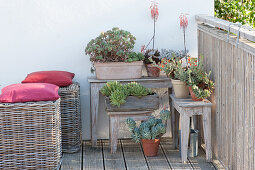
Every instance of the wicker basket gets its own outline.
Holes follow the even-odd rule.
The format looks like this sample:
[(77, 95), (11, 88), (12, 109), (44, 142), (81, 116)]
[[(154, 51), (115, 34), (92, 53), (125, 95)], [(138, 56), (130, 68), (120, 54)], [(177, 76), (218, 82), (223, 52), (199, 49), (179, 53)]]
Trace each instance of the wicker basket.
[(81, 121), (80, 100), (80, 89), (79, 84), (75, 82), (69, 86), (65, 87), (60, 87), (59, 90), (59, 94), (61, 98), (61, 117), (62, 137), (62, 151), (68, 153), (73, 153), (79, 151), (81, 147), (81, 143), (82, 139), (81, 138), (82, 134), (81, 129)]
[(61, 135), (60, 112), (60, 100), (55, 101), (34, 102), (20, 103), (0, 103), (0, 169), (59, 169), (61, 162)]

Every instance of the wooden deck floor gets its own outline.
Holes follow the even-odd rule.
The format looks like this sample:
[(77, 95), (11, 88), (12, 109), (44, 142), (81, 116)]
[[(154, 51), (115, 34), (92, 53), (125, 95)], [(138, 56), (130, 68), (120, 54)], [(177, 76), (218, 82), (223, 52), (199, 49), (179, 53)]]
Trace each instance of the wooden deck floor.
[(175, 170), (190, 169), (212, 170), (216, 169), (212, 163), (207, 163), (205, 159), (205, 154), (203, 150), (199, 150), (199, 156), (195, 158), (188, 158), (188, 163), (182, 165), (178, 150), (174, 150), (172, 146), (172, 139), (168, 138), (164, 138), (161, 142), (158, 155), (157, 157), (148, 157), (144, 156), (143, 151), (140, 144), (135, 143), (131, 140), (127, 139), (123, 139), (119, 140), (118, 145), (118, 149), (116, 154), (110, 154), (109, 141), (107, 140), (99, 140), (98, 146), (93, 148), (90, 142), (84, 142), (82, 150), (78, 153), (72, 154), (63, 154), (63, 160), (61, 170), (114, 170), (112, 169), (121, 170), (158, 170), (177, 169)]

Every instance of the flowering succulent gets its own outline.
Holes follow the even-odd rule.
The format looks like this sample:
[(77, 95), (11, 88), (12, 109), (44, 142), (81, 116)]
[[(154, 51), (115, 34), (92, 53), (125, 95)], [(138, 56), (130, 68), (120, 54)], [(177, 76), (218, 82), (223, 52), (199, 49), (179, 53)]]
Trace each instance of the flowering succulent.
[(202, 58), (196, 59), (198, 58), (188, 58), (189, 68), (187, 71), (188, 75), (188, 80), (186, 81), (187, 85), (191, 87), (192, 89), (192, 90), (198, 99), (202, 98), (203, 99), (204, 99), (210, 96), (214, 88), (214, 84), (212, 80), (210, 80), (210, 76), (211, 72), (207, 73), (205, 72), (203, 67)]
[(188, 26), (188, 20), (186, 15), (188, 14), (183, 14), (183, 13), (179, 16), (180, 20), (180, 27), (183, 31), (184, 41), (184, 46), (185, 54), (187, 54), (186, 43), (186, 30)]
[(131, 136), (134, 141), (138, 143), (142, 139), (157, 139), (161, 137), (165, 132), (166, 134), (166, 125), (161, 121), (163, 120), (167, 121), (165, 120), (169, 119), (170, 115), (170, 111), (166, 111), (166, 109), (163, 113), (161, 110), (160, 115), (161, 119), (157, 119), (153, 116), (148, 119), (148, 120), (141, 123), (139, 127), (136, 126), (136, 122), (131, 118), (128, 118), (126, 121), (126, 125), (127, 123), (130, 133), (131, 131)]

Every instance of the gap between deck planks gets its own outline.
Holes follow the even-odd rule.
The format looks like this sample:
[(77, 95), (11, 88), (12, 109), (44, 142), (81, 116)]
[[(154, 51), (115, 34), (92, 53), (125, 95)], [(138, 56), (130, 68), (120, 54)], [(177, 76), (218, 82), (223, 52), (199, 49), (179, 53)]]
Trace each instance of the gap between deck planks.
[(188, 164), (181, 164), (181, 158), (178, 150), (174, 150), (172, 144), (172, 138), (162, 138), (157, 157), (145, 157), (141, 145), (136, 143), (129, 139), (122, 139), (118, 140), (118, 148), (116, 154), (111, 154), (109, 146), (109, 140), (98, 140), (98, 144), (97, 147), (92, 147), (91, 142), (87, 141), (83, 142), (83, 148), (80, 152), (72, 154), (63, 154), (63, 160), (61, 170), (116, 170), (156, 170), (162, 170), (173, 169), (177, 170), (192, 169), (197, 169), (206, 170), (215, 169), (212, 163), (207, 163), (205, 159), (205, 153), (201, 150), (199, 150), (199, 156), (194, 158), (188, 158)]

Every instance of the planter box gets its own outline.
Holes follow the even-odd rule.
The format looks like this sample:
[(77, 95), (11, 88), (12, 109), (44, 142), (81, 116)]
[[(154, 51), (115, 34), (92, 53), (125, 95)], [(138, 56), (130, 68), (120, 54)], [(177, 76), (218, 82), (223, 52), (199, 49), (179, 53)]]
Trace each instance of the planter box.
[(131, 111), (129, 112), (136, 111), (150, 111), (158, 109), (159, 105), (159, 96), (156, 94), (152, 95), (150, 95), (144, 96), (140, 98), (135, 96), (128, 96), (126, 100), (126, 103), (122, 104), (121, 105), (120, 107), (114, 106), (110, 104), (109, 96), (108, 98), (107, 96), (105, 100), (106, 104), (106, 111), (111, 112), (126, 112)]
[(94, 65), (96, 69), (96, 75), (97, 79), (115, 80), (120, 79), (134, 79), (141, 78), (142, 76), (142, 71), (143, 61), (138, 61), (134, 62), (130, 62), (132, 63), (124, 62), (118, 62), (100, 63), (94, 63)]

